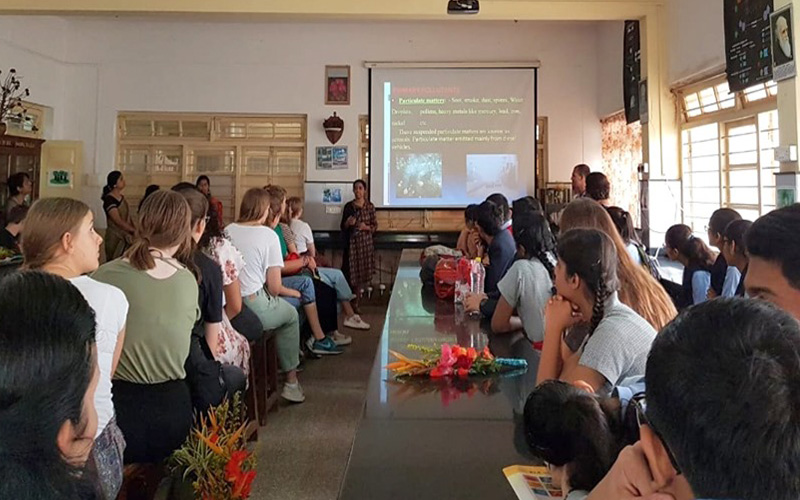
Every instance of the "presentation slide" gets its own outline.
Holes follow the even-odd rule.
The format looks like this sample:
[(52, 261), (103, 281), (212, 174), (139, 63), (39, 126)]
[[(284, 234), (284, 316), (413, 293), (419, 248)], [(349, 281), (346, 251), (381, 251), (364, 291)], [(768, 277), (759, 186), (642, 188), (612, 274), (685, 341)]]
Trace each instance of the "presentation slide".
[(500, 192), (512, 200), (535, 192), (535, 71), (531, 69), (465, 69), (373, 68), (371, 72), (370, 151), (370, 199), (378, 208), (462, 208), (471, 203), (479, 203), (492, 193)]

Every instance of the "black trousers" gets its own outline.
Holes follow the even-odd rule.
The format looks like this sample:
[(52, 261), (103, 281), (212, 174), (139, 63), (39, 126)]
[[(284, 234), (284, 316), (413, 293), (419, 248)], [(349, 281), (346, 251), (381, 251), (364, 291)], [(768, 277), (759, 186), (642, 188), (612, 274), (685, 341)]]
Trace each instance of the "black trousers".
[(137, 384), (115, 380), (112, 388), (117, 424), (122, 431), (127, 444), (124, 454), (124, 463), (154, 463), (162, 461), (183, 444), (190, 431), (193, 417), (192, 399), (189, 386), (185, 380), (170, 381), (158, 384)]
[(193, 334), (191, 339), (190, 352), (185, 364), (185, 368), (191, 392), (191, 397), (194, 408), (201, 412), (207, 411), (209, 407), (221, 404), (226, 397), (231, 397), (237, 392), (244, 391), (246, 387), (246, 378), (242, 370), (235, 366), (222, 364), (215, 360), (208, 349), (205, 339)]

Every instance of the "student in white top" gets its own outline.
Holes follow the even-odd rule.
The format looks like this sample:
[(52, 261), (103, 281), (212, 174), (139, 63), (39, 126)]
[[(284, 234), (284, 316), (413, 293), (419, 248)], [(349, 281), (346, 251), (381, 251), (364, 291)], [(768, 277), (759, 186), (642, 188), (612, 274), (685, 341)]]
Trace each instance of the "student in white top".
[[(545, 311), (545, 339), (537, 376), (537, 383), (557, 379), (572, 383), (579, 379), (588, 383), (595, 392), (606, 394), (625, 378), (643, 375), (650, 346), (656, 334), (654, 328), (631, 309), (618, 300), (617, 257), (615, 245), (605, 233), (592, 229), (574, 229), (561, 236), (558, 246), (559, 258), (555, 274), (555, 284), (558, 295), (550, 300)], [(573, 353), (564, 340), (565, 330), (585, 320), (589, 320), (589, 332), (581, 348)]]
[(309, 263), (315, 267), (321, 281), (336, 290), (337, 298), (342, 307), (344, 315), (344, 327), (360, 330), (369, 330), (370, 326), (354, 311), (351, 301), (355, 298), (354, 294), (341, 270), (322, 265), (316, 252), (311, 228), (305, 221), (301, 220), (303, 213), (303, 201), (298, 197), (291, 197), (286, 200), (287, 215), (290, 226), (295, 235), (294, 244), (298, 254), (305, 255), (311, 259)]
[(242, 200), (238, 220), (226, 227), (225, 232), (235, 247), (241, 252), (245, 265), (239, 276), (241, 294), (244, 302), (259, 318), (264, 330), (275, 330), (279, 363), (287, 378), (282, 393), (282, 398), (295, 403), (303, 403), (305, 397), (297, 377), (297, 368), (299, 364), (300, 335), (298, 314), (295, 308), (280, 296), (300, 298), (300, 292), (284, 287), (281, 281), (281, 270), (283, 262), (278, 236), (273, 230), (265, 226), (269, 214), (270, 196), (263, 188), (252, 188), (245, 193)]
[(66, 198), (46, 198), (34, 203), (27, 215), (28, 224), (23, 236), (25, 268), (40, 269), (70, 280), (80, 291), (95, 312), (97, 355), (100, 376), (94, 399), (98, 417), (96, 440), (91, 455), (97, 468), (101, 488), (105, 497), (112, 500), (116, 497), (122, 482), (122, 464), (125, 441), (116, 423), (112, 395), (112, 378), (119, 360), (124, 340), (128, 302), (122, 291), (113, 286), (99, 282), (84, 275), (97, 269), (99, 265), (99, 252), (102, 239), (94, 230), (94, 216), (88, 206), (79, 201)]

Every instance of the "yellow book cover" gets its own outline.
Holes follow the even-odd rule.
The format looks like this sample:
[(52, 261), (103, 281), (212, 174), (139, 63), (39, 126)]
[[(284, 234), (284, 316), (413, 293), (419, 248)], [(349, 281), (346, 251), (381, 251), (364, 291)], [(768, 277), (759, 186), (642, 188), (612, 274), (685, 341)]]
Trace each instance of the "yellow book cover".
[(548, 500), (563, 499), (563, 494), (560, 489), (560, 485), (555, 485), (546, 467), (523, 466), (517, 465), (504, 468), (503, 472), (517, 496), (519, 500)]

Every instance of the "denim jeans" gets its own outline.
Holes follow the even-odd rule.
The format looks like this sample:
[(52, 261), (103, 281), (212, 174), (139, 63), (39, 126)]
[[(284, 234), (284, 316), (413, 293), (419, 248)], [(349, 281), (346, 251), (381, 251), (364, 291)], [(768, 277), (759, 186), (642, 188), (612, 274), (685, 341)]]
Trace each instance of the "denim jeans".
[(302, 294), (300, 299), (286, 297), (285, 299), (297, 308), (301, 305), (305, 305), (316, 302), (316, 296), (313, 283), (312, 278), (304, 275), (297, 275), (282, 277), (282, 282), (285, 287), (299, 291)]
[(334, 288), (337, 294), (337, 298), (340, 302), (352, 300), (355, 297), (342, 271), (334, 268), (323, 268), (319, 267), (317, 271), (322, 282)]

